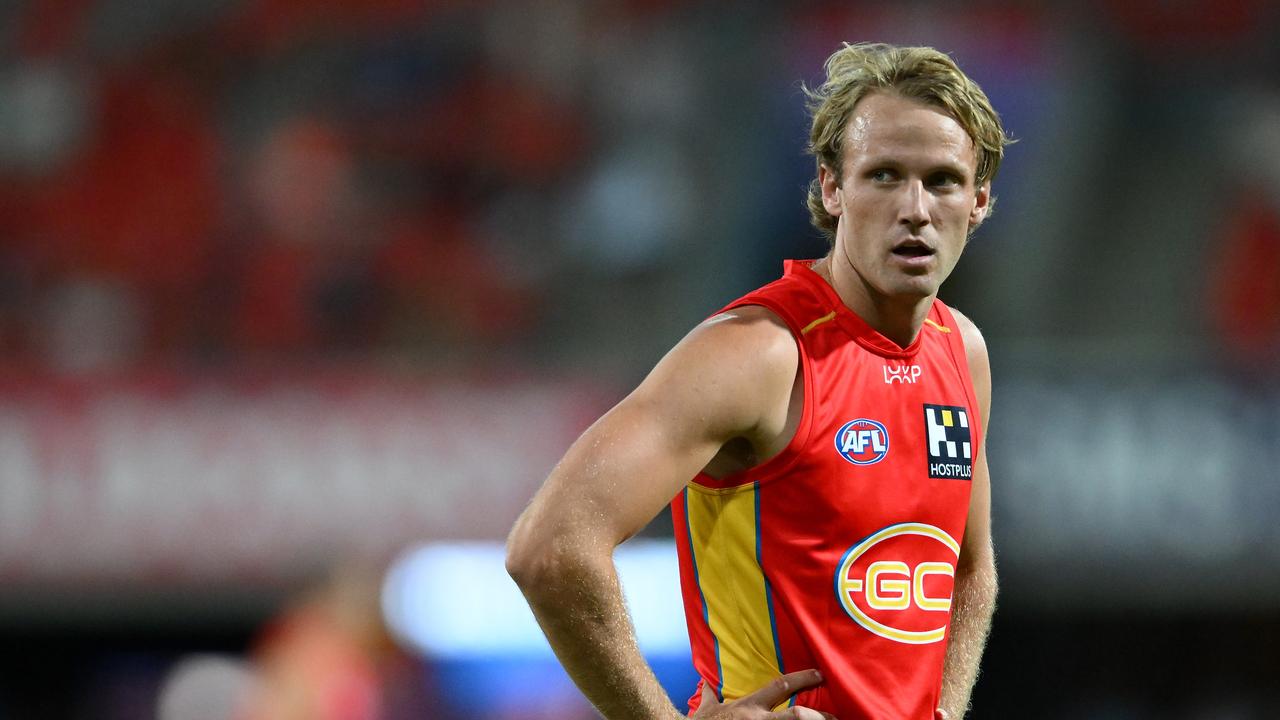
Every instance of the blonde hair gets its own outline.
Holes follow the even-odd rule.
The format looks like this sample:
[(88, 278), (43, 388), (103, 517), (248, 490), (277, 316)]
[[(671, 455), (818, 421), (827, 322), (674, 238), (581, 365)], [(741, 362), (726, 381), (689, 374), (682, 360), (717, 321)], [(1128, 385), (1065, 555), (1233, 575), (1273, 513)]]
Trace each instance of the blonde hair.
[[(945, 111), (962, 126), (974, 142), (977, 157), (976, 186), (994, 179), (1004, 154), (1004, 146), (1012, 142), (1005, 133), (998, 115), (980, 87), (960, 70), (948, 55), (929, 47), (901, 47), (878, 43), (846, 43), (825, 62), (826, 81), (814, 91), (804, 86), (812, 121), (808, 150), (815, 158), (817, 167), (824, 165), (834, 172), (837, 183), (841, 182), (843, 141), (847, 123), (859, 101), (875, 90), (887, 91), (937, 107)], [(815, 177), (810, 186), (807, 201), (812, 224), (830, 240), (834, 239), (837, 222), (824, 208), (820, 183)]]

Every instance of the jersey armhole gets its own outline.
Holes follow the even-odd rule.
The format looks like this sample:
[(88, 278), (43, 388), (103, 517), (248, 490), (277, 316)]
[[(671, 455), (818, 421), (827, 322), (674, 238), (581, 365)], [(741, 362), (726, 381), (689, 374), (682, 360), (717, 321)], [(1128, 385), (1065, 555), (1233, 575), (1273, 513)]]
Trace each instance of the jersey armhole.
[(745, 298), (722, 309), (721, 313), (748, 306), (759, 306), (769, 311), (781, 320), (789, 330), (798, 352), (798, 369), (802, 381), (801, 408), (800, 419), (790, 440), (779, 452), (754, 467), (718, 479), (701, 472), (696, 475), (689, 487), (700, 492), (726, 493), (766, 483), (783, 474), (798, 460), (811, 435), (814, 399), (812, 363), (805, 345), (802, 332), (787, 312), (769, 298), (755, 296)]
[(973, 456), (976, 460), (985, 440), (985, 428), (982, 415), (982, 408), (977, 399), (962, 333), (960, 328), (949, 308), (943, 302), (935, 301), (935, 305), (939, 318), (946, 327), (954, 328), (954, 332), (949, 335), (947, 344), (954, 363), (962, 379), (966, 397), (974, 411), (974, 422), (976, 439)]

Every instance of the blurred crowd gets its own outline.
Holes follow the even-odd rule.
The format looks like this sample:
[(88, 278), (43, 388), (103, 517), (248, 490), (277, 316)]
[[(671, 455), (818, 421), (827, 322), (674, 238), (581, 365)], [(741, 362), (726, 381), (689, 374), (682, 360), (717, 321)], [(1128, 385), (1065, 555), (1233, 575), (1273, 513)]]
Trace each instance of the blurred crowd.
[[(822, 253), (799, 204), (809, 173), (798, 81), (817, 78), (822, 57), (845, 38), (934, 43), (954, 53), (987, 88), (1023, 146), (1012, 149), (1003, 186), (1010, 218), (991, 223), (983, 265), (955, 290), (983, 306), (996, 332), (1036, 333), (1006, 307), (1010, 295), (1047, 295), (1033, 302), (1065, 333), (1077, 332), (1162, 247), (1148, 295), (1160, 299), (1204, 258), (1204, 243), (1221, 240), (1226, 251), (1209, 255), (1211, 279), (1191, 292), (1210, 329), (1255, 354), (1273, 352), (1280, 329), (1280, 286), (1277, 229), (1280, 99), (1275, 88), (1274, 13), (1262, 0), (1169, 3), (1096, 0), (1077, 9), (1034, 3), (733, 3), (680, 0), (470, 2), (215, 0), (34, 0), (0, 6), (0, 364), (78, 372), (136, 367), (335, 358), (449, 367), (497, 357), (635, 368), (732, 294), (774, 274), (778, 257)], [(1186, 202), (1172, 234), (1152, 213), (1173, 199), (1188, 169), (1217, 187)], [(1088, 270), (1099, 284), (1088, 296), (1106, 298), (1060, 318), (1074, 274)], [(1099, 179), (1137, 185), (1127, 197), (1110, 193), (1085, 213)], [(1113, 248), (1116, 232), (1131, 236), (1117, 260), (1091, 269), (1092, 256)]]
[[(650, 11), (645, 7), (477, 6), (472, 3), (253, 1), (143, 3), (40, 0), (6, 9), (6, 56), (0, 91), (0, 349), (6, 362), (75, 370), (111, 369), (155, 362), (211, 362), (382, 353), (428, 363), (527, 346), (572, 255), (563, 239), (614, 221), (611, 204), (628, 203), (629, 183), (664, 183), (629, 166), (593, 184), (582, 183), (604, 121), (592, 95), (606, 65), (634, 66), (618, 37)], [(616, 247), (613, 261), (644, 266), (644, 247)]]

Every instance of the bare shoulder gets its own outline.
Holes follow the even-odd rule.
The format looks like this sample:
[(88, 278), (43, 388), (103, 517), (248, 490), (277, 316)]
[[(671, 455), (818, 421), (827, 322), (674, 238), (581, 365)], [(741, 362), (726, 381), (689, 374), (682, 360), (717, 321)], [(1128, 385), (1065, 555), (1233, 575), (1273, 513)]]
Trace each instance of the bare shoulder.
[(777, 315), (767, 308), (757, 305), (750, 305), (740, 307), (715, 315), (699, 325), (691, 335), (700, 334), (703, 342), (714, 345), (723, 345), (727, 351), (748, 351), (767, 366), (779, 362), (782, 370), (794, 370), (798, 360), (798, 352), (791, 331)]
[(989, 375), (989, 359), (985, 339), (976, 324), (958, 309), (951, 307), (950, 309), (960, 331), (966, 351), (967, 358), (971, 366), (971, 370), (976, 372), (979, 368), (974, 365), (988, 369), (986, 371)]
[(725, 382), (768, 382), (775, 378), (789, 387), (799, 362), (799, 354), (790, 330), (778, 316), (766, 308), (752, 305), (740, 307), (715, 315), (696, 326), (655, 368), (655, 373), (664, 370), (664, 365), (674, 364), (679, 371), (692, 370), (711, 373)]
[(730, 437), (759, 426), (764, 419), (775, 415), (779, 407), (785, 410), (799, 364), (799, 351), (788, 327), (776, 314), (761, 306), (744, 306), (711, 317), (694, 328), (662, 359), (634, 394), (636, 400), (659, 404), (673, 415), (694, 414), (720, 437)]

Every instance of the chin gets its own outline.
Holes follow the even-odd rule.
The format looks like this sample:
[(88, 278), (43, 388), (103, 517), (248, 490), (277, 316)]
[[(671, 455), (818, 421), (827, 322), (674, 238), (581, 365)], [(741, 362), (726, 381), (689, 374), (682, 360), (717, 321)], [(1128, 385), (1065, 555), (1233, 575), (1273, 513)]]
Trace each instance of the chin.
[(887, 295), (893, 296), (905, 299), (922, 299), (935, 296), (941, 284), (930, 277), (920, 277), (894, 283)]

